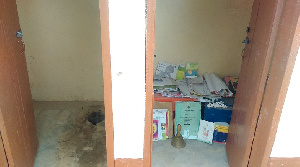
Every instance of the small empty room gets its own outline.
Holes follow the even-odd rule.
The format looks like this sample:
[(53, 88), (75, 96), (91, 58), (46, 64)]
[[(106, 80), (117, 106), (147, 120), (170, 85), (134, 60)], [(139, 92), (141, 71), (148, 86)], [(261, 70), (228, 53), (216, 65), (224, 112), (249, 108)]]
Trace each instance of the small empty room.
[[(9, 166), (33, 166), (37, 167), (46, 166), (106, 166), (106, 144), (103, 78), (99, 4), (99, 0), (85, 1), (19, 1), (2, 1), (1, 24), (8, 27), (2, 27), (6, 40), (6, 46), (1, 42), (2, 47), (8, 52), (1, 52), (1, 65), (5, 70), (0, 71), (11, 76), (2, 76), (0, 80), (4, 79), (8, 81), (0, 86), (9, 93), (1, 95), (1, 111), (3, 115), (4, 125), (0, 127)], [(6, 132), (2, 131), (4, 127), (10, 129)], [(11, 56), (5, 58), (3, 53)]]

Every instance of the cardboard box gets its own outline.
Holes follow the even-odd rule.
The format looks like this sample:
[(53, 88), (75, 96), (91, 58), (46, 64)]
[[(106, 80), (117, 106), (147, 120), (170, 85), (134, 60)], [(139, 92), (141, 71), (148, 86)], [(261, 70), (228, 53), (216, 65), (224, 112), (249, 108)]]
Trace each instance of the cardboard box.
[(172, 138), (174, 133), (173, 132), (173, 115), (172, 106), (172, 102), (160, 102), (154, 101), (153, 105), (153, 109), (168, 109), (167, 123), (167, 127), (168, 131), (167, 130), (167, 135), (169, 139)]

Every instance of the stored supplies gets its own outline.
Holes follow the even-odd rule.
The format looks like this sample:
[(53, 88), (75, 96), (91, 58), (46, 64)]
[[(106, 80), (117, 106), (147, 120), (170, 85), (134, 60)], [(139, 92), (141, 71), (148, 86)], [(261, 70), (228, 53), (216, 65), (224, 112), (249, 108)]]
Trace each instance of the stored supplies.
[(213, 141), (213, 142), (220, 143), (226, 143), (226, 141), (228, 134), (229, 124), (224, 122), (215, 122), (214, 128)]
[[(199, 102), (176, 102), (175, 107), (175, 125), (181, 124), (180, 125), (182, 126), (181, 133), (184, 139), (197, 139), (198, 133), (199, 124), (200, 122), (199, 121), (201, 117), (201, 103)], [(175, 131), (177, 131), (177, 127), (175, 127)]]
[(196, 138), (200, 141), (210, 144), (212, 144), (213, 135), (214, 133), (214, 124), (213, 122), (209, 122), (204, 120), (200, 120), (200, 124), (198, 134), (198, 138)]

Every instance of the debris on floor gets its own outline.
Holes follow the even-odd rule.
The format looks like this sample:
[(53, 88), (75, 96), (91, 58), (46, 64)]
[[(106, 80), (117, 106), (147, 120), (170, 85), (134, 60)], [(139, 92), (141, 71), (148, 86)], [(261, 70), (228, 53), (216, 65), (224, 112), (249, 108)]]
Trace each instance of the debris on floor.
[[(74, 123), (71, 128), (61, 135), (59, 139), (58, 155), (59, 159), (70, 158), (74, 158), (78, 165), (83, 166), (106, 166), (106, 146), (105, 139), (106, 141), (105, 127), (105, 123), (102, 117), (104, 117), (104, 112), (96, 107), (92, 107), (86, 112), (82, 112), (77, 115)], [(91, 115), (94, 116), (92, 120), (93, 122), (92, 124), (89, 120), (91, 119)], [(69, 166), (69, 164), (59, 164), (65, 166)], [(100, 115), (96, 114), (100, 112)], [(100, 121), (102, 118), (102, 122)]]

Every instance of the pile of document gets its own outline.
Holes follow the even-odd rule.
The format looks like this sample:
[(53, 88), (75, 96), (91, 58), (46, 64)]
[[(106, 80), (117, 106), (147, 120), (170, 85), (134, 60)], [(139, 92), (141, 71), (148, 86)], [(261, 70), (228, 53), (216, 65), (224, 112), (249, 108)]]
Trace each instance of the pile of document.
[(177, 83), (174, 79), (168, 78), (160, 78), (154, 77), (153, 84), (153, 91), (162, 95), (162, 96), (169, 97), (182, 97), (182, 95), (178, 88), (177, 87)]
[[(233, 93), (229, 90), (226, 84), (217, 76), (213, 73), (204, 73), (204, 76), (198, 74), (198, 72), (193, 72), (198, 75), (192, 77), (184, 77), (183, 79), (179, 79), (177, 74), (179, 68), (185, 67), (184, 66), (163, 62), (159, 62), (156, 71), (153, 82), (153, 91), (167, 97), (188, 97), (192, 98), (205, 97), (232, 97)], [(192, 66), (194, 71), (198, 67), (196, 63), (187, 63), (187, 66)]]

